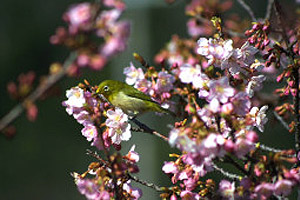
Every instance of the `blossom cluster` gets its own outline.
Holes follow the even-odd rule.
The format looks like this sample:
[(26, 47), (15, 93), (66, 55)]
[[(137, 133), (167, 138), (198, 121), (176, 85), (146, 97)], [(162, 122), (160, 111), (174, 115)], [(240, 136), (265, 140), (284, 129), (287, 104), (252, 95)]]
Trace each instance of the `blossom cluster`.
[[(99, 3), (93, 3), (85, 2), (73, 5), (66, 12), (63, 17), (69, 28), (60, 27), (56, 30), (56, 34), (49, 39), (52, 44), (62, 44), (72, 49), (75, 49), (78, 55), (76, 60), (69, 71), (69, 75), (76, 75), (80, 72), (80, 68), (88, 67), (94, 70), (101, 70), (112, 56), (125, 50), (130, 31), (130, 26), (129, 21), (119, 20), (120, 17), (125, 8), (124, 2), (117, 0), (106, 0)], [(102, 39), (103, 43), (99, 43)]]
[[(186, 112), (192, 117), (189, 123), (179, 124), (170, 131), (169, 142), (171, 146), (175, 146), (185, 153), (178, 157), (177, 161), (166, 162), (162, 170), (168, 174), (172, 174), (172, 183), (174, 184), (179, 181), (183, 181), (183, 189), (180, 194), (181, 198), (192, 195), (197, 199), (200, 193), (192, 193), (194, 189), (199, 188), (199, 178), (214, 170), (214, 162), (219, 159), (228, 159), (229, 155), (241, 159), (248, 155), (258, 151), (257, 144), (259, 137), (253, 128), (255, 127), (262, 132), (267, 121), (266, 112), (269, 106), (265, 105), (260, 107), (252, 106), (252, 99), (255, 91), (261, 90), (265, 77), (261, 72), (263, 66), (254, 58), (258, 50), (251, 46), (247, 42), (240, 48), (234, 48), (231, 40), (213, 39), (200, 38), (198, 41), (198, 47), (195, 49), (197, 53), (207, 58), (209, 66), (213, 65), (215, 70), (219, 69), (226, 73), (221, 77), (212, 76), (212, 69), (197, 64), (183, 63), (181, 59), (176, 63), (172, 63), (170, 69), (164, 68), (160, 71), (156, 71), (154, 67), (147, 67), (146, 72), (141, 68), (137, 68), (132, 64), (124, 69), (127, 83), (146, 93), (154, 98), (160, 95), (162, 102), (171, 101), (172, 98), (179, 94), (184, 100), (181, 104)], [(167, 90), (163, 85), (159, 85), (162, 77), (164, 77), (164, 82), (168, 84)], [(197, 102), (202, 99), (202, 107)], [(160, 93), (163, 89), (168, 95)]]
[[(84, 127), (81, 132), (83, 136), (86, 137), (87, 141), (92, 142), (91, 145), (95, 146), (99, 149), (103, 149), (103, 144), (107, 149), (111, 144), (120, 145), (122, 139), (126, 141), (130, 139), (131, 135), (131, 126), (128, 122), (128, 117), (120, 108), (110, 109), (105, 109), (105, 102), (99, 102), (89, 91), (85, 91), (79, 87), (75, 87), (66, 91), (66, 96), (68, 99), (62, 103), (66, 108), (67, 113), (75, 118), (80, 125), (81, 123)], [(101, 127), (97, 127), (96, 123), (97, 124), (103, 115), (107, 116), (105, 122), (106, 129), (102, 131), (104, 133), (98, 133), (101, 129)], [(100, 141), (103, 140), (103, 143)]]
[[(142, 191), (138, 188), (136, 188), (131, 185), (131, 181), (127, 179), (126, 174), (128, 170), (131, 173), (135, 173), (139, 170), (136, 164), (139, 160), (139, 154), (134, 151), (135, 146), (132, 146), (128, 154), (122, 157), (119, 154), (113, 157), (114, 164), (113, 169), (108, 167), (107, 163), (97, 163), (95, 162), (90, 164), (89, 170), (81, 175), (74, 173), (73, 174), (77, 186), (80, 193), (85, 196), (89, 200), (109, 200), (114, 197), (114, 191), (117, 187), (123, 191), (119, 193), (121, 199), (139, 199), (142, 195)], [(118, 180), (116, 184), (113, 183), (113, 179), (109, 176), (113, 170), (118, 176)], [(87, 174), (94, 176), (93, 179), (89, 178), (86, 178)]]
[[(82, 134), (91, 144), (101, 150), (107, 151), (112, 144), (118, 151), (121, 147), (121, 141), (126, 141), (130, 139), (131, 135), (131, 126), (128, 122), (128, 116), (122, 112), (121, 108), (109, 108), (106, 102), (101, 102), (97, 97), (93, 97), (92, 93), (77, 86), (66, 91), (67, 100), (61, 104), (66, 107), (66, 112), (74, 117), (78, 123), (83, 125)], [(127, 155), (123, 156), (119, 154), (113, 155), (111, 157), (113, 163), (116, 163), (112, 166), (103, 160), (99, 163), (91, 163), (88, 171), (81, 175), (73, 174), (77, 186), (80, 193), (84, 195), (88, 199), (92, 200), (99, 199), (109, 199), (114, 196), (113, 192), (115, 187), (122, 188), (122, 195), (129, 199), (138, 199), (141, 197), (142, 193), (140, 189), (132, 187), (127, 177), (127, 173), (137, 173), (139, 169), (136, 163), (139, 161), (139, 157), (138, 153), (134, 151), (134, 145), (130, 150)], [(118, 178), (117, 185), (114, 185), (114, 180), (111, 178), (117, 174)], [(93, 179), (87, 178), (85, 177), (87, 173), (94, 175)], [(110, 175), (113, 171), (114, 175)], [(103, 120), (105, 125), (103, 127)]]
[[(288, 196), (296, 186), (300, 184), (299, 167), (291, 168), (291, 164), (299, 164), (294, 150), (281, 151), (276, 149), (266, 148), (259, 142), (259, 135), (265, 131), (265, 126), (268, 121), (268, 110), (273, 107), (269, 102), (263, 101), (257, 97), (268, 77), (268, 72), (277, 73), (279, 68), (283, 65), (283, 70), (277, 78), (278, 83), (286, 78), (286, 86), (275, 91), (282, 97), (286, 97), (291, 94), (292, 98), (299, 100), (299, 68), (295, 62), (288, 62), (299, 54), (297, 39), (298, 35), (292, 32), (289, 36), (289, 42), (294, 45), (280, 44), (270, 40), (270, 25), (268, 21), (264, 23), (258, 22), (254, 23), (251, 29), (245, 32), (247, 39), (235, 38), (228, 39), (222, 32), (229, 34), (226, 29), (235, 25), (229, 23), (222, 29), (219, 18), (214, 18), (212, 25), (203, 18), (212, 17), (218, 13), (228, 10), (232, 5), (232, 1), (226, 1), (221, 5), (219, 1), (193, 0), (186, 6), (186, 12), (191, 18), (188, 22), (188, 29), (191, 39), (182, 39), (177, 36), (173, 36), (170, 42), (155, 57), (155, 66), (149, 64), (138, 54), (134, 54), (135, 59), (140, 63), (140, 67), (133, 62), (124, 68), (125, 82), (146, 94), (163, 107), (176, 113), (176, 120), (169, 133), (168, 144), (181, 152), (177, 154), (170, 154), (172, 161), (165, 161), (161, 170), (169, 177), (173, 185), (167, 188), (163, 187), (159, 189), (162, 198), (175, 200), (179, 198), (184, 199), (267, 199), (273, 196)], [(73, 115), (78, 122), (83, 125), (82, 134), (100, 150), (106, 151), (112, 146), (118, 151), (121, 147), (122, 141), (128, 141), (131, 137), (131, 131), (135, 130), (128, 121), (129, 117), (119, 108), (111, 108), (109, 104), (95, 97), (93, 91), (88, 90), (88, 86), (71, 88), (67, 93), (68, 100), (63, 103), (68, 113)], [(110, 189), (122, 186), (123, 191), (131, 191), (132, 199), (139, 198), (141, 194), (132, 188), (125, 190), (129, 184), (125, 178), (128, 172), (137, 173), (136, 159), (133, 163), (125, 161), (128, 158), (115, 153), (109, 161), (101, 161), (102, 165), (96, 169), (107, 170), (105, 174), (99, 172), (93, 180), (78, 178), (76, 182), (80, 192), (90, 199), (100, 198), (113, 198)], [(116, 22), (119, 16), (119, 11), (102, 11), (100, 26), (105, 26), (108, 21)], [(299, 105), (286, 103), (274, 108), (280, 116), (287, 115), (287, 111), (299, 112)], [(84, 14), (83, 20), (77, 25), (78, 21), (74, 21), (72, 26), (77, 26), (72, 31), (88, 31), (89, 17)], [(217, 172), (232, 180), (223, 179), (218, 183), (211, 179), (205, 179), (206, 175), (213, 172)], [(110, 52), (115, 52), (114, 45), (107, 47), (100, 47), (100, 54), (110, 57)], [(234, 166), (236, 173), (229, 173), (223, 163)], [(297, 124), (293, 119), (289, 126), (291, 132), (297, 128)], [(106, 37), (107, 32), (97, 29), (96, 35)], [(106, 177), (107, 173), (119, 178), (117, 181)], [(213, 37), (198, 37), (204, 35), (210, 35), (217, 30)], [(300, 149), (296, 149), (298, 158), (300, 154)], [(119, 43), (116, 47), (124, 49)], [(110, 180), (104, 184), (102, 179)], [(210, 25), (210, 29), (203, 28)], [(97, 183), (103, 183), (102, 187)], [(116, 163), (115, 168), (111, 165)], [(126, 35), (120, 31), (122, 36)]]

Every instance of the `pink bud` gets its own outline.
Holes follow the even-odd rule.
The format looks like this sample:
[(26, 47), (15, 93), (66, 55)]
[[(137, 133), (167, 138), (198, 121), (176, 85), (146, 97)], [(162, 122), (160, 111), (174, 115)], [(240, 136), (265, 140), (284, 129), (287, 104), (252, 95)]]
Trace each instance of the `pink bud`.
[(264, 25), (262, 29), (263, 31), (267, 31), (269, 27), (268, 25)]
[(280, 74), (279, 76), (277, 76), (276, 80), (277, 82), (281, 82), (283, 78), (284, 73)]
[(264, 46), (267, 46), (270, 42), (270, 40), (269, 39), (265, 39), (263, 42)]
[(175, 194), (172, 194), (171, 198), (170, 196), (170, 200), (177, 200), (177, 198)]
[(246, 138), (250, 141), (254, 143), (258, 142), (259, 137), (258, 137), (257, 133), (253, 131), (249, 131), (246, 136)]
[(233, 141), (231, 140), (226, 140), (224, 147), (225, 151), (230, 152), (234, 152), (235, 148), (235, 145)]
[(260, 28), (260, 24), (259, 23), (255, 23), (252, 27), (252, 29), (256, 31)]
[(34, 104), (30, 104), (27, 108), (27, 117), (29, 121), (35, 121), (37, 117), (38, 113), (38, 109), (36, 105)]

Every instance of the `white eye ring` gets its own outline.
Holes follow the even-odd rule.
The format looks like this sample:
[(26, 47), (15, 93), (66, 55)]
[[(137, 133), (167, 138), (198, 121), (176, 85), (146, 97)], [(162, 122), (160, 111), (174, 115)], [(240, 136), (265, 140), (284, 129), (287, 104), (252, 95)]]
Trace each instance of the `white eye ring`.
[(109, 88), (108, 86), (104, 86), (103, 90), (106, 92), (110, 89)]

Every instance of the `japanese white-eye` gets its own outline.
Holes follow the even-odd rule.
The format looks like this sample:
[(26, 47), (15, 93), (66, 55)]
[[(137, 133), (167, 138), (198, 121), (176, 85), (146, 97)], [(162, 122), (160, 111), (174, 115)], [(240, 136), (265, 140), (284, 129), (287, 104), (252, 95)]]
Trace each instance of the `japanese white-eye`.
[(140, 91), (132, 86), (122, 82), (114, 80), (105, 80), (99, 84), (98, 88), (95, 92), (104, 96), (113, 106), (118, 107), (125, 113), (129, 115), (133, 115), (135, 116), (142, 113), (151, 111), (154, 112), (167, 113), (172, 115), (176, 115), (174, 113), (162, 107), (156, 102), (151, 99), (151, 97)]

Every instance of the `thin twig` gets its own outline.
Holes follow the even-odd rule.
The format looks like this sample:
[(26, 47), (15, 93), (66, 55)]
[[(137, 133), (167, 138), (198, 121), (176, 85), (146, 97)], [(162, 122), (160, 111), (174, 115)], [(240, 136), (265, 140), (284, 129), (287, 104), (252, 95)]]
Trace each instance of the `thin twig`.
[(219, 167), (214, 163), (212, 163), (213, 168), (217, 171), (221, 173), (222, 175), (235, 181), (239, 181), (242, 177), (243, 176), (239, 176), (239, 175), (228, 172), (223, 169)]
[(273, 113), (275, 117), (283, 126), (286, 130), (289, 130), (290, 129), (288, 123), (287, 125), (287, 121), (286, 123), (283, 118), (275, 111), (273, 111)]
[(98, 152), (94, 152), (89, 149), (85, 150), (87, 151), (87, 155), (89, 155), (95, 158), (101, 162), (104, 167), (108, 168), (109, 167), (108, 164), (109, 166), (108, 162), (101, 158), (97, 153)]
[(265, 20), (270, 20), (271, 15), (274, 2), (274, 0), (268, 0), (268, 3), (266, 11)]
[(237, 0), (240, 5), (247, 11), (250, 16), (252, 21), (256, 22), (257, 20), (252, 10), (249, 6), (250, 5), (248, 5), (242, 0)]
[[(145, 186), (153, 189), (159, 192), (165, 191), (166, 189), (165, 187), (161, 187), (154, 184), (155, 183), (150, 183), (144, 180), (142, 180), (135, 176), (128, 173), (127, 175), (129, 179), (130, 179)], [(98, 154), (97, 152), (94, 152), (89, 149), (87, 149), (87, 155), (89, 155), (95, 158), (99, 161), (101, 162), (101, 163), (106, 169), (111, 170), (110, 166), (109, 168), (109, 163), (101, 158)]]
[(165, 136), (154, 130), (150, 128), (146, 125), (143, 123), (139, 121), (135, 118), (131, 119), (131, 121), (132, 121), (138, 126), (139, 126), (138, 128), (132, 127), (132, 130), (138, 132), (143, 132), (152, 134), (157, 136), (167, 142), (168, 142), (168, 138)]
[(289, 40), (287, 35), (285, 31), (286, 22), (285, 24), (284, 22), (284, 18), (283, 20), (282, 14), (281, 7), (278, 1), (279, 0), (274, 0), (274, 7), (275, 15), (278, 21), (278, 27), (280, 30), (282, 36), (286, 44), (286, 46), (289, 46)]
[(152, 183), (150, 183), (144, 180), (139, 179), (139, 178), (128, 173), (128, 178), (147, 187), (151, 188), (157, 191), (158, 192), (162, 192), (166, 190), (166, 188), (165, 187), (161, 187), (156, 185)]
[[(246, 38), (245, 34), (243, 33), (238, 32), (234, 31), (231, 30), (225, 27), (223, 28), (223, 32), (228, 34), (229, 35), (233, 37), (237, 37)], [(196, 16), (197, 20), (198, 20), (204, 24), (211, 23), (213, 23), (210, 20), (203, 17), (199, 15)]]
[(248, 176), (250, 175), (248, 171), (247, 171), (242, 167), (235, 161), (229, 156), (225, 156), (225, 162), (226, 160), (229, 164), (230, 163), (240, 171), (244, 174)]
[(74, 52), (73, 51), (65, 61), (62, 68), (59, 72), (55, 74), (49, 75), (45, 81), (41, 84), (27, 97), (20, 103), (18, 104), (9, 111), (0, 121), (0, 132), (4, 129), (21, 115), (24, 111), (26, 102), (34, 102), (40, 97), (50, 88), (65, 76), (72, 63), (75, 59), (77, 57), (77, 53)]
[(283, 152), (283, 150), (278, 149), (264, 145), (265, 144), (259, 144), (259, 148), (265, 151), (276, 153)]

